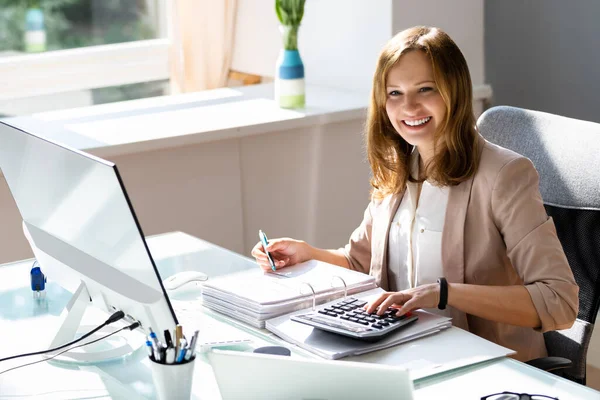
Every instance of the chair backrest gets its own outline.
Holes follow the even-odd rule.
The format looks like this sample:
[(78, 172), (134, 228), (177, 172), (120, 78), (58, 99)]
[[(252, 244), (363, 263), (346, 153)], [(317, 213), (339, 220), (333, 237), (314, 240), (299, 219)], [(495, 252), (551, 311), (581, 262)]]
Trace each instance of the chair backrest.
[(488, 109), (478, 120), (477, 124), (481, 135), (491, 142), (514, 151), (530, 159), (540, 174), (540, 189), (547, 213), (553, 218), (559, 238), (579, 287), (579, 315), (574, 325), (571, 329), (544, 333), (548, 355), (564, 357), (573, 361), (573, 366), (564, 373), (567, 378), (580, 382), (585, 382), (586, 356), (593, 328), (600, 304), (600, 124), (546, 113), (504, 106)]

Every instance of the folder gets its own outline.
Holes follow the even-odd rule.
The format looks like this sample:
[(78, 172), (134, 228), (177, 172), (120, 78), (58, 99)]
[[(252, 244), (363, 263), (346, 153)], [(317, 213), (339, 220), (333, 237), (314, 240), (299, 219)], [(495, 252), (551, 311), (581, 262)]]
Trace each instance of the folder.
[[(347, 360), (401, 366), (409, 370), (412, 379), (417, 379), (465, 366), (506, 356), (516, 352), (451, 325), (451, 319), (425, 310), (416, 310), (412, 312), (418, 316), (417, 321), (387, 335), (377, 342), (365, 342), (317, 329), (311, 326), (291, 320), (289, 316), (305, 312), (299, 311), (266, 321), (266, 328), (286, 341), (326, 359), (334, 360), (343, 358)], [(379, 295), (383, 291), (379, 288), (353, 296), (367, 301)], [(395, 348), (385, 351), (380, 351), (391, 347)]]
[(202, 294), (204, 306), (259, 328), (265, 328), (265, 321), (294, 311), (304, 309), (348, 295), (363, 292), (376, 288), (375, 277), (316, 260), (312, 260), (273, 272), (264, 272), (259, 268), (247, 270), (210, 279), (203, 285)]
[[(355, 339), (328, 332), (291, 320), (290, 316), (306, 312), (303, 310), (266, 321), (266, 328), (283, 339), (315, 354), (327, 359), (337, 359), (349, 356), (355, 356), (390, 347), (439, 332), (451, 326), (451, 318), (445, 317), (422, 310), (417, 310), (412, 313), (418, 316), (417, 321), (389, 334), (375, 342), (368, 342)], [(353, 297), (369, 300), (378, 296), (384, 290), (377, 288)]]

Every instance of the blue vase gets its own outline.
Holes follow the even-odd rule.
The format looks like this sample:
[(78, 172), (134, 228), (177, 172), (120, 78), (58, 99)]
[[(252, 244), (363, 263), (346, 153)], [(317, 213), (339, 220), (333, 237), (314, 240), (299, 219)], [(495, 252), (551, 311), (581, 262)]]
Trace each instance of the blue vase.
[(305, 89), (304, 66), (297, 47), (297, 26), (294, 30), (284, 30), (284, 43), (285, 47), (291, 47), (295, 49), (283, 49), (280, 51), (276, 66), (275, 83), (275, 99), (279, 106), (283, 108), (301, 108), (305, 106)]

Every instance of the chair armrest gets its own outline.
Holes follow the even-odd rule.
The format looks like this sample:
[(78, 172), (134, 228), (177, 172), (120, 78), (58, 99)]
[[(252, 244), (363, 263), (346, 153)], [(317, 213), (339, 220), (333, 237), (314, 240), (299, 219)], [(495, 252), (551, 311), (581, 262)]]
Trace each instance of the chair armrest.
[(526, 362), (526, 364), (530, 365), (545, 371), (552, 371), (554, 370), (568, 368), (572, 366), (572, 361), (568, 359), (561, 357), (543, 357), (541, 358), (534, 359)]

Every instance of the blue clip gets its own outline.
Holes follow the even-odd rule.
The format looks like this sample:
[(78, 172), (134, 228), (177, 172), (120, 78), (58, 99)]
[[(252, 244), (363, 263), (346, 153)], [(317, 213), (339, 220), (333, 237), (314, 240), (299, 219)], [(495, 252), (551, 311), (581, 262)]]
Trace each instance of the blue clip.
[(40, 292), (45, 290), (46, 278), (42, 272), (38, 262), (36, 260), (32, 266), (31, 273), (31, 287), (32, 291), (36, 292)]

